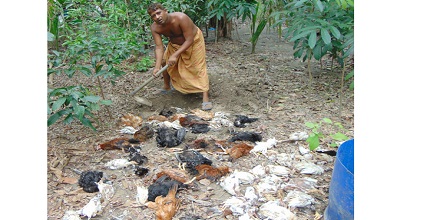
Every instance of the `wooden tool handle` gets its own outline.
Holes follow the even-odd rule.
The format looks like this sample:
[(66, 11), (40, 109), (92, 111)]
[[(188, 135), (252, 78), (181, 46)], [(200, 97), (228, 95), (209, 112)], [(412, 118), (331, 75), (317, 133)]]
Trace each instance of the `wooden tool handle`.
[(130, 94), (130, 95), (134, 95), (145, 86), (150, 82), (157, 77), (168, 68), (168, 65), (166, 65), (156, 73), (155, 76), (153, 75), (140, 86), (131, 93)]

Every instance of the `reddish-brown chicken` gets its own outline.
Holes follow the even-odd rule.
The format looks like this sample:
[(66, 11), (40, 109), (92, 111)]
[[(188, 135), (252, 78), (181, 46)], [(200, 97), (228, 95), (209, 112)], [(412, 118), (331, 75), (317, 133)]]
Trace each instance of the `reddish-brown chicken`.
[(216, 181), (217, 180), (228, 173), (230, 173), (230, 171), (229, 167), (225, 166), (216, 168), (217, 167), (213, 167), (210, 165), (205, 164), (201, 164), (195, 167), (199, 174), (196, 178), (196, 180), (207, 179), (208, 179), (212, 181)]
[(146, 125), (134, 133), (133, 137), (141, 142), (146, 142), (144, 141), (148, 140), (153, 137), (155, 132), (154, 131), (150, 125)]
[(190, 127), (195, 124), (206, 124), (208, 125), (209, 123), (205, 121), (201, 118), (195, 115), (193, 115), (189, 114), (184, 117), (179, 118), (180, 125), (184, 127)]
[(155, 198), (155, 202), (149, 202), (145, 203), (146, 206), (154, 210), (155, 210), (156, 220), (171, 220), (178, 210), (180, 205), (180, 200), (176, 198), (177, 187), (179, 186), (175, 185), (169, 190), (169, 191), (166, 197), (160, 196), (159, 196)]
[(187, 184), (190, 182), (190, 178), (188, 174), (184, 171), (186, 170), (172, 169), (165, 169), (160, 172), (156, 174), (156, 180), (164, 175), (168, 175), (171, 179)]
[(248, 155), (249, 153), (254, 147), (249, 145), (245, 143), (241, 143), (234, 145), (231, 149), (227, 149), (226, 152), (227, 153), (229, 154), (231, 158), (236, 159), (241, 157), (245, 155)]
[(125, 137), (119, 137), (121, 138), (116, 138), (114, 139), (98, 145), (97, 150), (101, 150), (99, 149), (106, 150), (116, 150), (127, 149), (131, 147), (132, 145), (138, 143), (139, 141), (134, 139), (130, 139)]
[(162, 115), (155, 115), (148, 117), (148, 121), (156, 120), (161, 122), (168, 121), (168, 118)]

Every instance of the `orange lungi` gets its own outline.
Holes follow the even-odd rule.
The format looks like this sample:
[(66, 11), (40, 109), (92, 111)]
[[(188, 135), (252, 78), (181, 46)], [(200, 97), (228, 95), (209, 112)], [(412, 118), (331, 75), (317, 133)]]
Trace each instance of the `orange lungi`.
[[(203, 35), (202, 31), (198, 27), (198, 31), (194, 37), (194, 43), (185, 51), (179, 56), (178, 60), (176, 65), (167, 68), (167, 71), (170, 76), (173, 87), (180, 92), (185, 94), (192, 93), (198, 93), (205, 92), (209, 90), (209, 81), (207, 73), (206, 56), (205, 44)], [(169, 42), (163, 58), (167, 61), (172, 54), (179, 49), (181, 45), (173, 44)]]

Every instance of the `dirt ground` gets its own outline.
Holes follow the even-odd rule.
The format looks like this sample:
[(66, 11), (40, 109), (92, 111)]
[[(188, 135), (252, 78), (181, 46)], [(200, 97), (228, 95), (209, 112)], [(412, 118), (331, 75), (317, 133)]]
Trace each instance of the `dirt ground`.
[[(198, 138), (226, 139), (231, 137), (231, 131), (252, 131), (261, 133), (263, 142), (271, 138), (278, 140), (278, 144), (267, 152), (268, 157), (252, 154), (230, 161), (228, 155), (219, 155), (204, 151), (200, 152), (213, 162), (213, 166), (227, 166), (234, 171), (249, 171), (258, 165), (266, 166), (279, 164), (276, 160), (277, 156), (285, 152), (291, 162), (283, 165), (290, 169), (290, 174), (281, 177), (284, 184), (276, 193), (263, 193), (254, 205), (251, 219), (264, 219), (258, 211), (261, 205), (269, 201), (279, 201), (293, 213), (297, 219), (321, 219), (328, 202), (328, 190), (335, 157), (311, 151), (307, 157), (298, 150), (300, 146), (308, 148), (306, 141), (289, 141), (289, 135), (298, 132), (310, 133), (304, 122), (320, 122), (324, 117), (340, 123), (346, 128), (344, 132), (349, 138), (354, 138), (354, 92), (347, 89), (347, 85), (340, 89), (340, 80), (341, 68), (335, 64), (331, 69), (331, 60), (325, 57), (322, 63), (313, 60), (311, 70), (313, 74), (312, 86), (308, 87), (307, 63), (293, 58), (292, 44), (278, 38), (273, 30), (262, 34), (255, 53), (251, 55), (250, 30), (246, 24), (238, 24), (231, 40), (221, 39), (215, 43), (213, 31), (209, 31), (209, 35), (206, 39), (207, 63), (210, 82), (210, 98), (214, 106), (211, 113), (224, 113), (232, 122), (238, 114), (259, 119), (243, 128), (232, 127), (211, 130), (207, 133), (195, 134), (188, 131), (183, 143), (176, 148), (180, 148)], [(118, 79), (114, 85), (102, 79), (104, 93), (113, 103), (108, 109), (104, 107), (95, 114), (101, 119), (99, 124), (95, 123), (97, 133), (75, 122), (67, 126), (58, 122), (48, 128), (47, 165), (48, 178), (47, 219), (61, 219), (68, 210), (76, 211), (84, 207), (97, 193), (85, 193), (77, 182), (80, 176), (76, 171), (96, 170), (103, 172), (106, 179), (110, 180), (115, 190), (114, 196), (103, 204), (102, 210), (93, 219), (155, 219), (155, 211), (136, 202), (137, 186), (149, 186), (157, 173), (165, 169), (179, 167), (171, 149), (157, 147), (155, 137), (141, 144), (142, 152), (149, 160), (144, 166), (150, 170), (144, 177), (136, 175), (131, 167), (115, 170), (108, 169), (104, 166), (110, 160), (128, 157), (128, 153), (117, 150), (96, 150), (97, 145), (121, 136), (132, 137), (118, 132), (123, 127), (118, 124), (121, 117), (128, 113), (142, 117), (146, 122), (149, 116), (158, 115), (162, 109), (179, 108), (186, 114), (201, 106), (201, 94), (184, 95), (175, 91), (171, 94), (163, 95), (155, 94), (162, 85), (162, 79), (154, 80), (136, 94), (152, 101), (152, 107), (137, 103), (129, 94), (149, 77), (149, 72), (137, 72), (132, 69), (134, 63), (124, 64), (124, 69), (128, 74)], [(220, 186), (221, 179), (213, 182), (197, 181), (196, 187), (178, 192), (177, 197), (181, 199), (180, 207), (173, 219), (239, 219), (238, 215), (231, 214), (224, 210), (223, 204), (232, 196)], [(293, 188), (295, 180), (308, 177), (318, 181), (311, 190), (301, 190), (313, 198), (313, 203), (304, 207), (293, 207), (283, 200)], [(81, 84), (87, 86), (100, 95), (96, 80), (83, 77), (68, 78), (55, 76), (52, 87)], [(323, 169), (322, 174), (303, 174), (295, 165), (303, 161), (314, 163)], [(241, 185), (240, 189), (243, 193), (248, 185), (256, 187), (258, 180), (253, 183)], [(320, 148), (330, 150), (338, 150), (324, 143)], [(326, 132), (335, 132), (329, 128)], [(350, 70), (353, 63), (348, 63)]]

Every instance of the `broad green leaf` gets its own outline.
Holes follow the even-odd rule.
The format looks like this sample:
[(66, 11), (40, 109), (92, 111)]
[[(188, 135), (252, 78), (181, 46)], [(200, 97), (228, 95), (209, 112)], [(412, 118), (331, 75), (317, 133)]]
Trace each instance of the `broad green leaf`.
[(308, 44), (311, 49), (313, 49), (315, 47), (316, 43), (316, 38), (317, 36), (316, 31), (312, 31), (310, 34), (308, 41)]
[(65, 123), (63, 124), (69, 124), (73, 121), (74, 117), (73, 114), (68, 114), (70, 115), (67, 115), (63, 122)]
[(297, 7), (301, 6), (302, 5), (307, 1), (309, 0), (301, 0), (297, 2), (296, 2), (294, 6)]
[(323, 120), (325, 123), (332, 124), (332, 120), (328, 118), (323, 118)]
[(354, 53), (354, 46), (353, 45), (349, 48), (348, 49), (344, 54), (343, 58), (345, 58)]
[(48, 122), (48, 126), (49, 126), (56, 122), (61, 116), (58, 112), (49, 117)]
[(84, 75), (88, 77), (91, 76), (91, 70), (85, 67), (81, 67), (80, 70)]
[(83, 116), (85, 112), (85, 107), (83, 106), (78, 106), (75, 110), (74, 108), (74, 112), (78, 118), (79, 119), (81, 119)]
[(332, 26), (329, 27), (331, 32), (336, 39), (339, 39), (341, 37), (341, 33), (340, 32), (336, 27)]
[(314, 150), (315, 149), (319, 146), (320, 142), (318, 136), (311, 136), (307, 138), (306, 142), (310, 143), (309, 144), (309, 146), (310, 150)]
[(65, 102), (67, 98), (65, 97), (61, 97), (53, 103), (52, 107), (52, 111), (55, 111), (59, 109)]
[(327, 29), (323, 28), (322, 30), (321, 28), (321, 36), (325, 44), (330, 44), (331, 42), (331, 37)]
[(94, 103), (96, 103), (102, 98), (98, 96), (86, 96), (82, 98), (84, 99), (83, 100)]
[(70, 78), (74, 75), (75, 71), (76, 70), (72, 68), (68, 68), (70, 69), (65, 70), (65, 74)]
[(349, 86), (349, 89), (352, 90), (354, 89), (354, 82), (353, 80)]
[(353, 70), (345, 76), (345, 80), (349, 80), (350, 78), (354, 76), (354, 70)]
[(69, 111), (64, 110), (60, 110), (62, 111), (59, 111), (54, 114), (50, 117), (49, 116), (48, 122), (48, 126), (49, 126), (53, 124), (62, 116), (68, 112)]
[(311, 122), (306, 122), (305, 125), (306, 126), (309, 128), (311, 128), (311, 129), (315, 127), (315, 124)]
[(320, 60), (321, 58), (322, 51), (322, 47), (318, 44), (315, 48), (314, 46), (313, 53), (313, 55), (316, 60)]
[(334, 140), (343, 141), (348, 140), (348, 137), (345, 135), (341, 133), (337, 132), (337, 133), (330, 135)]
[(91, 128), (92, 130), (96, 131), (96, 130), (93, 126), (90, 120), (84, 117), (81, 119), (80, 118), (81, 123), (86, 126)]
[(302, 55), (304, 50), (305, 49), (301, 48), (295, 52), (294, 55), (295, 58), (300, 58)]
[(78, 99), (84, 96), (81, 92), (77, 91), (72, 91), (71, 93), (70, 91), (70, 96), (71, 96), (76, 100), (80, 100)]
[(316, 0), (316, 4), (320, 12), (323, 12), (324, 11), (324, 7), (321, 1), (320, 0)]
[(301, 33), (294, 36), (290, 39), (290, 42), (292, 42), (304, 37), (308, 36), (310, 33), (315, 32), (315, 30), (310, 30), (302, 32)]

